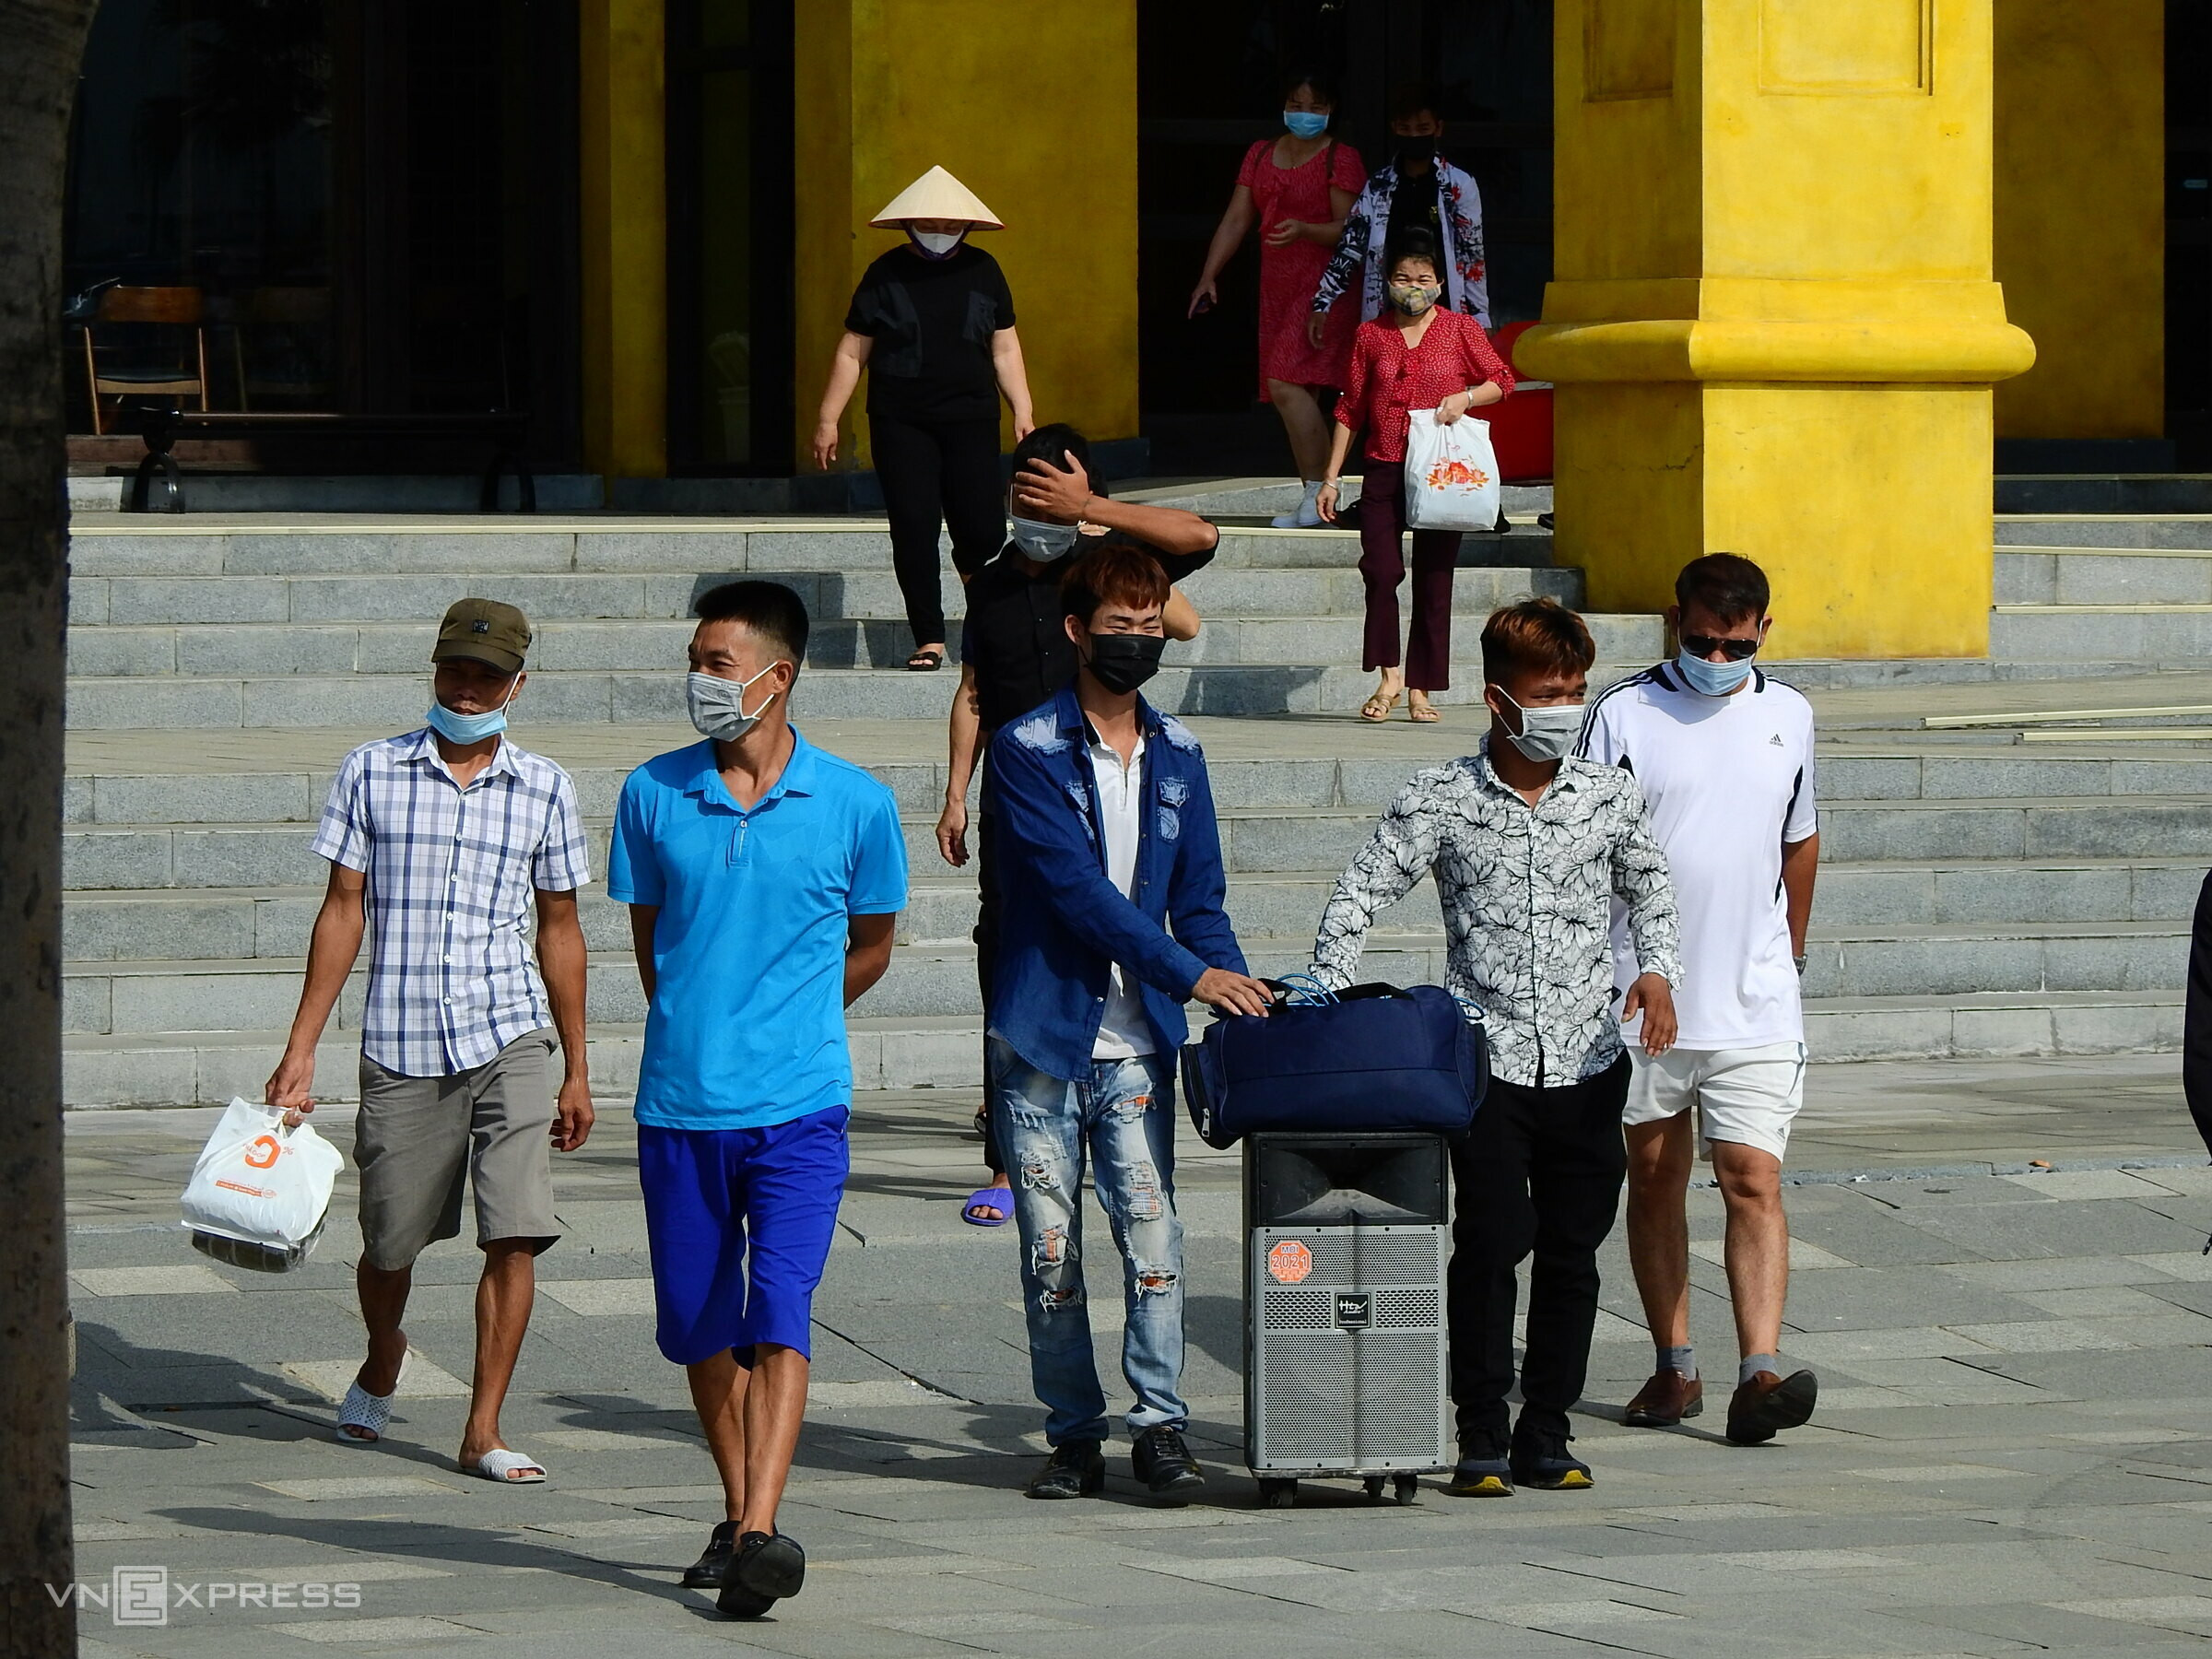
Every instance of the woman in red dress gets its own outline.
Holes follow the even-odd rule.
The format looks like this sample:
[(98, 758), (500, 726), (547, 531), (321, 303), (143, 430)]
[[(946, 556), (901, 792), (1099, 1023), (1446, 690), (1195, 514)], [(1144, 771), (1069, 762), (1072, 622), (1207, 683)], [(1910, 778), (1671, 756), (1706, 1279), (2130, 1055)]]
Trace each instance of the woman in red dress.
[(1386, 266), (1389, 311), (1359, 327), (1317, 506), (1330, 524), (1337, 519), (1340, 470), (1361, 427), (1367, 433), (1359, 515), (1360, 569), (1367, 593), (1362, 667), (1380, 671), (1380, 684), (1359, 711), (1362, 720), (1381, 723), (1409, 686), (1409, 719), (1429, 724), (1440, 718), (1427, 693), (1448, 688), (1453, 582), (1461, 534), (1420, 529), (1413, 533), (1411, 637), (1401, 673), (1397, 588), (1405, 574), (1401, 539), (1406, 527), (1404, 477), (1410, 410), (1434, 410), (1438, 422), (1450, 425), (1475, 408), (1497, 403), (1510, 393), (1515, 381), (1474, 316), (1440, 308), (1441, 268), (1433, 236), (1422, 226), (1394, 238)]
[(1303, 71), (1291, 77), (1285, 94), (1285, 135), (1254, 142), (1245, 156), (1230, 201), (1214, 235), (1187, 313), (1194, 317), (1218, 301), (1218, 276), (1255, 224), (1263, 225), (1258, 361), (1262, 397), (1277, 406), (1305, 488), (1299, 509), (1274, 520), (1278, 527), (1314, 527), (1322, 522), (1314, 507), (1327, 450), (1327, 427), (1314, 388), (1343, 385), (1359, 305), (1341, 301), (1328, 313), (1319, 346), (1310, 343), (1305, 326), (1313, 297), (1348, 212), (1365, 182), (1364, 164), (1356, 150), (1325, 135), (1334, 103), (1333, 90), (1322, 76)]

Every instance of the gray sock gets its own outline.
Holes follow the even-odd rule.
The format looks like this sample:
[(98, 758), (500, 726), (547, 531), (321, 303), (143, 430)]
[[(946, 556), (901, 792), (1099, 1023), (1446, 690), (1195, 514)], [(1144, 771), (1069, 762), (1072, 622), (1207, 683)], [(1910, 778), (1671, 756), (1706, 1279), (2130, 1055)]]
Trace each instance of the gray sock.
[(1782, 1367), (1777, 1355), (1762, 1353), (1747, 1356), (1739, 1363), (1739, 1386), (1751, 1381), (1758, 1372), (1766, 1371), (1780, 1374)]
[(1698, 1375), (1690, 1344), (1678, 1347), (1659, 1346), (1656, 1349), (1658, 1370), (1674, 1369), (1687, 1380), (1695, 1380)]

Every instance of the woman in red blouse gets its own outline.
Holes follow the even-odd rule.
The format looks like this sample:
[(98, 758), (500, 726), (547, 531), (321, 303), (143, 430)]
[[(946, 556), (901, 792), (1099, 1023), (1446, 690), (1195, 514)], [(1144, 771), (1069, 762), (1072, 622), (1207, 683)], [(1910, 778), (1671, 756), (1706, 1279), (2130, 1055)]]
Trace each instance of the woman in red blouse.
[(1401, 673), (1397, 587), (1406, 573), (1401, 543), (1406, 528), (1404, 471), (1409, 411), (1434, 408), (1439, 423), (1451, 424), (1472, 409), (1501, 401), (1514, 379), (1473, 316), (1437, 308), (1442, 287), (1434, 240), (1424, 228), (1411, 228), (1394, 241), (1386, 269), (1390, 312), (1357, 330), (1347, 387), (1338, 401), (1331, 452), (1317, 505), (1324, 519), (1336, 522), (1340, 474), (1355, 435), (1364, 426), (1367, 435), (1359, 517), (1362, 572), (1367, 596), (1362, 666), (1381, 670), (1380, 685), (1360, 709), (1361, 719), (1381, 723), (1410, 685), (1409, 718), (1426, 724), (1440, 718), (1427, 693), (1448, 688), (1453, 578), (1460, 543), (1459, 532), (1417, 530), (1413, 536), (1411, 637)]

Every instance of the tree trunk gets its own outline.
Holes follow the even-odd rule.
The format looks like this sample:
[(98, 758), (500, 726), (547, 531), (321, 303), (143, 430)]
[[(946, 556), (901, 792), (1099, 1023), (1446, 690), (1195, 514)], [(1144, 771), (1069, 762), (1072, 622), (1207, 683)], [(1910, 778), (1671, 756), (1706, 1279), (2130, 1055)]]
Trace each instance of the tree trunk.
[(0, 1206), (8, 1232), (0, 1253), (0, 1656), (47, 1659), (76, 1652), (75, 1608), (53, 1598), (73, 1578), (68, 1474), (68, 1341), (61, 1098), (61, 841), (66, 583), (64, 415), (61, 372), (62, 218), (68, 119), (94, 0), (0, 0)]

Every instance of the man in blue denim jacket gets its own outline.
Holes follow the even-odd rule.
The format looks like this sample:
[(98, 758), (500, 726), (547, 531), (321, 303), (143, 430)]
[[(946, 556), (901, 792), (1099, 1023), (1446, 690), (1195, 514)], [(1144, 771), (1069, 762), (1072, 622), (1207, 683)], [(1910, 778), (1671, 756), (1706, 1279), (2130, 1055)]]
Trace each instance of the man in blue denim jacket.
[(1049, 1459), (1027, 1488), (1032, 1498), (1074, 1498), (1101, 1489), (1109, 1419), (1093, 1357), (1080, 1254), (1081, 1190), (1086, 1163), (1124, 1261), (1124, 1373), (1136, 1395), (1129, 1414), (1135, 1475), (1156, 1495), (1184, 1501), (1205, 1480), (1183, 1439), (1182, 1235), (1172, 1192), (1174, 1058), (1188, 1031), (1182, 1005), (1193, 997), (1225, 1011), (1264, 1015), (1271, 994), (1249, 975), (1228, 917), (1218, 827), (1202, 752), (1189, 731), (1137, 695), (1159, 665), (1169, 582), (1157, 562), (1136, 548), (1111, 544), (1078, 558), (1062, 582), (1065, 626), (1082, 663), (1074, 684), (994, 736), (988, 761), (1005, 849), (997, 867), (1004, 922), (990, 1019), (993, 1113), (1014, 1181), (1033, 1384), (1048, 1413)]

